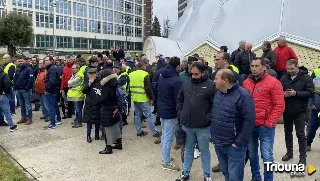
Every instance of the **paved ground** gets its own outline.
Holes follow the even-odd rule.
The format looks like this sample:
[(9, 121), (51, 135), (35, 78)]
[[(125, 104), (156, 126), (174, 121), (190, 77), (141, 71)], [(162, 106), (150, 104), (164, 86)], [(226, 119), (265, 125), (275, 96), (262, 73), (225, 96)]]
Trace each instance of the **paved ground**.
[[(42, 127), (47, 124), (39, 120), (40, 112), (34, 112), (34, 122), (31, 126), (19, 125), (19, 129), (11, 134), (7, 128), (0, 127), (0, 144), (25, 168), (35, 177), (41, 181), (118, 181), (122, 180), (147, 181), (173, 181), (181, 173), (162, 170), (160, 162), (161, 162), (160, 150), (159, 146), (153, 143), (154, 139), (151, 135), (141, 138), (137, 138), (132, 117), (129, 118), (129, 125), (124, 128), (124, 150), (120, 151), (116, 151), (111, 155), (100, 155), (97, 153), (104, 148), (104, 141), (93, 141), (90, 145), (86, 141), (86, 127), (75, 129), (71, 128), (71, 119), (63, 120), (63, 124), (59, 126), (54, 130), (42, 130)], [(275, 148), (274, 146), (275, 161), (280, 161), (285, 152), (283, 125), (278, 125), (276, 131)], [(308, 163), (315, 165), (319, 170), (320, 166), (320, 150), (318, 136), (313, 146), (313, 150), (308, 155)], [(200, 158), (194, 161), (190, 180), (195, 181), (203, 180)], [(320, 178), (320, 170), (311, 176), (307, 176), (303, 178), (295, 178), (292, 180), (301, 180), (312, 181), (316, 178)], [(275, 175), (275, 181), (284, 181), (291, 180), (289, 174), (284, 173)], [(176, 160), (176, 164), (180, 166), (180, 151), (173, 150), (172, 155)], [(222, 174), (218, 173), (212, 173), (213, 180), (224, 181)], [(248, 164), (245, 169), (245, 181), (250, 180), (250, 168)], [(217, 160), (211, 144), (212, 166), (217, 164)], [(294, 163), (298, 162), (298, 154), (296, 150), (294, 154), (294, 159), (288, 163)], [(299, 149), (295, 138), (294, 146), (295, 150)], [(19, 116), (14, 116), (14, 120), (18, 122)]]

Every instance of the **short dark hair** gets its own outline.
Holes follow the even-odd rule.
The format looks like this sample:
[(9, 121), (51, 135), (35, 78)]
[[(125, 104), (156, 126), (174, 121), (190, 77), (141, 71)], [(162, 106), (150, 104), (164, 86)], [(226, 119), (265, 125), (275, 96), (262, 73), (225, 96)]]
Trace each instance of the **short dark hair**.
[(251, 61), (260, 60), (261, 64), (261, 65), (265, 66), (266, 65), (266, 61), (265, 58), (257, 57), (255, 58)]
[(102, 53), (97, 53), (97, 57), (101, 59), (102, 61), (103, 57)]
[(231, 60), (230, 54), (226, 52), (223, 52), (222, 55), (223, 55), (223, 59), (226, 59), (228, 63), (229, 63), (233, 62)]
[(91, 64), (99, 61), (97, 57), (92, 57), (89, 59), (89, 63), (91, 66)]
[(222, 69), (221, 72), (222, 70), (221, 75), (221, 79), (226, 79), (230, 82), (228, 83), (234, 83), (235, 81), (235, 77), (232, 71), (229, 71)]
[(228, 50), (227, 46), (222, 46), (221, 45), (220, 50), (223, 50), (223, 52), (227, 52)]
[(291, 59), (287, 61), (286, 65), (296, 65), (294, 66), (298, 67), (298, 61), (294, 59)]
[(141, 68), (147, 65), (147, 62), (144, 60), (139, 60), (137, 64), (137, 67), (140, 68)]
[(176, 57), (172, 57), (169, 61), (169, 65), (170, 65), (176, 69), (180, 64), (180, 58)]
[(46, 56), (48, 57), (44, 57), (46, 58), (44, 59), (49, 58), (50, 61), (53, 61), (53, 57), (51, 56)]
[(189, 56), (187, 62), (187, 64), (194, 64), (192, 63), (198, 60), (194, 57), (192, 56), (191, 56)]
[(267, 48), (271, 48), (271, 43), (269, 41), (265, 41), (264, 40), (263, 45), (266, 45)]
[(198, 70), (202, 73), (206, 71), (206, 65), (201, 62), (198, 62), (196, 61), (192, 64), (191, 69), (195, 67), (198, 69), (200, 69)]

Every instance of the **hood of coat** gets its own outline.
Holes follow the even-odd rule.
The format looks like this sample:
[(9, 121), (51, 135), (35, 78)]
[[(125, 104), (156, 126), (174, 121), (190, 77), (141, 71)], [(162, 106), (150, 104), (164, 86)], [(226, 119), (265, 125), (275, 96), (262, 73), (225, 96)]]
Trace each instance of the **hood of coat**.
[(116, 78), (118, 77), (117, 74), (112, 74), (108, 76), (103, 78), (100, 82), (102, 86), (103, 86), (109, 82), (110, 85), (117, 85), (117, 81)]
[(175, 68), (170, 65), (167, 65), (163, 70), (161, 73), (161, 74), (164, 78), (168, 78), (176, 76), (179, 76), (178, 72), (177, 72)]

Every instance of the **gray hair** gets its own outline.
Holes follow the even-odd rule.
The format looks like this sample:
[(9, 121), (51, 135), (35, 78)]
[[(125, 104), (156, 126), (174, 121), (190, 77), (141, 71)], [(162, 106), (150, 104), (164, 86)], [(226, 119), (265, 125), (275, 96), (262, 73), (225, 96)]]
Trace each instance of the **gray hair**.
[(246, 44), (246, 41), (245, 40), (241, 40), (239, 43), (239, 45)]
[(286, 65), (295, 65), (297, 68), (298, 64), (298, 61), (294, 59), (291, 59), (287, 61)]
[(285, 36), (281, 35), (279, 36), (279, 40), (286, 42), (286, 40)]

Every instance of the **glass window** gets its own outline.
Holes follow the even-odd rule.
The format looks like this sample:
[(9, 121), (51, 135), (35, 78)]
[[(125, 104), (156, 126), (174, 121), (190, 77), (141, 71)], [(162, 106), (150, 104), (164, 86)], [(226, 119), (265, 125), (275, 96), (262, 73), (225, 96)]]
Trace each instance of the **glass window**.
[(53, 36), (51, 35), (36, 35), (36, 46), (39, 47), (53, 47)]
[(112, 35), (113, 33), (113, 24), (111, 23), (103, 23), (103, 32), (104, 34), (108, 34)]
[(23, 7), (28, 8), (32, 8), (32, 0), (13, 0), (12, 3), (12, 5)]
[(96, 21), (94, 21), (90, 20), (89, 23), (89, 31), (95, 33), (100, 33), (101, 27), (100, 22)]
[(87, 17), (87, 5), (85, 5), (77, 3), (74, 2), (73, 5), (73, 12), (74, 16)]
[(135, 17), (135, 26), (139, 26), (142, 27), (142, 18), (140, 17)]
[(96, 7), (90, 6), (89, 7), (89, 18), (96, 19), (100, 20), (100, 13), (101, 9)]
[(133, 6), (134, 8), (133, 3), (125, 2), (125, 12), (129, 13), (133, 13)]
[(135, 42), (135, 50), (139, 50), (142, 51), (142, 42)]
[(142, 4), (142, 0), (135, 0), (135, 3)]
[(142, 37), (142, 28), (135, 28), (135, 37)]
[(35, 0), (35, 8), (39, 10), (49, 11), (51, 7), (50, 1), (48, 0)]
[(101, 49), (101, 40), (99, 39), (94, 38), (96, 39), (89, 39), (90, 45), (89, 43), (90, 47), (90, 48), (95, 49)]
[(72, 37), (57, 36), (56, 38), (57, 44), (57, 48), (72, 48)]
[(112, 40), (103, 40), (103, 49), (112, 49), (110, 48), (114, 47), (114, 41)]
[(127, 26), (126, 28), (127, 32), (126, 30), (127, 34), (127, 36), (134, 37), (135, 36), (134, 32), (134, 28), (130, 26)]
[(102, 5), (103, 7), (113, 9), (113, 0), (102, 0)]
[(63, 16), (61, 16), (57, 15), (56, 18), (56, 28), (59, 29), (71, 30), (71, 17)]
[[(134, 25), (134, 16), (130, 15), (127, 15), (127, 16), (123, 18), (126, 20), (128, 21), (126, 23), (129, 25)], [(125, 16), (125, 15), (124, 14), (124, 16)]]
[(138, 15), (142, 15), (142, 6), (138, 5), (135, 5), (135, 14)]
[(102, 9), (103, 19), (104, 21), (108, 21), (113, 22), (113, 11), (112, 10), (108, 10), (104, 9), (103, 11)]
[(100, 0), (88, 0), (89, 4), (97, 6), (99, 6), (100, 8), (101, 4)]
[(74, 31), (80, 31), (87, 32), (87, 20), (78, 18), (77, 18), (75, 19), (74, 20)]
[(124, 20), (124, 14), (119, 12), (115, 12), (114, 17), (114, 21), (117, 23), (125, 23)]
[[(30, 19), (32, 21), (33, 12), (28, 10), (20, 9), (13, 8), (13, 11), (17, 13), (18, 14), (23, 14), (27, 15)], [(3, 10), (2, 8), (1, 10)]]
[(74, 47), (77, 48), (88, 49), (88, 39), (84, 38), (74, 38)]
[(53, 27), (53, 17), (48, 13), (41, 13), (37, 12), (36, 15), (36, 27), (40, 27), (51, 28)]
[(70, 15), (71, 13), (71, 3), (70, 1), (60, 0), (56, 0), (56, 11), (57, 13), (66, 14)]
[(114, 9), (121, 11), (123, 11), (123, 7), (124, 5), (123, 0), (114, 0)]
[(125, 36), (124, 35), (124, 25), (115, 24), (115, 35)]
[(121, 46), (120, 47), (120, 48), (124, 48), (125, 46), (125, 41), (115, 41), (115, 45)]

